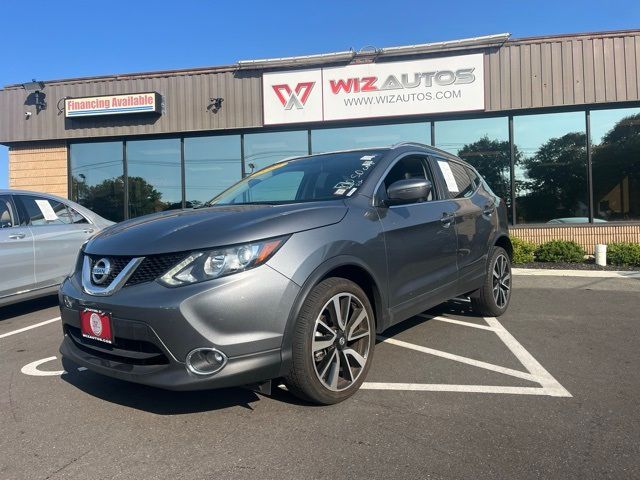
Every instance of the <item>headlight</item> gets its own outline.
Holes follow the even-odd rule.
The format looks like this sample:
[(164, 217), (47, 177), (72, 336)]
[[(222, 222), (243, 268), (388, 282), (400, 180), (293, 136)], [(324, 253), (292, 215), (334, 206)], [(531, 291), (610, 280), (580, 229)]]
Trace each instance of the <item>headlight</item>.
[(282, 237), (220, 249), (205, 251), (193, 252), (186, 258), (175, 266), (160, 278), (159, 282), (166, 286), (175, 287), (196, 283), (221, 277), (253, 268), (265, 263), (284, 243), (288, 237)]

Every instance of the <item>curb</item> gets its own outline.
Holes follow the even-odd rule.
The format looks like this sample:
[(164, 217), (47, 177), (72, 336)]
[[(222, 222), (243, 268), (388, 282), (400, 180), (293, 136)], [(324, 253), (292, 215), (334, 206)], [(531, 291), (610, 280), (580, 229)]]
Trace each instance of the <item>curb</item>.
[(568, 277), (608, 278), (640, 279), (640, 271), (604, 271), (582, 270), (565, 270), (543, 269), (512, 268), (512, 274), (515, 276), (545, 276)]

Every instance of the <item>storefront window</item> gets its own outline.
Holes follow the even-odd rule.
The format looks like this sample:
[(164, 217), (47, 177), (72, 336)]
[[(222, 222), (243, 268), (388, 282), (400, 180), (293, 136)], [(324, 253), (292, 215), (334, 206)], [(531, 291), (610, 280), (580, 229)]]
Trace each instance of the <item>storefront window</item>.
[(241, 148), (239, 135), (185, 138), (184, 143), (185, 169), (186, 203), (187, 207), (196, 207), (211, 199), (234, 183), (241, 179)]
[(521, 116), (514, 117), (514, 140), (518, 153), (516, 160), (516, 207), (517, 223), (588, 223), (588, 201), (585, 117), (584, 112), (563, 113)]
[(124, 219), (124, 188), (123, 165), (123, 142), (99, 142), (97, 143), (79, 143), (70, 145), (71, 191), (71, 199), (86, 207), (107, 219), (118, 222)]
[(259, 170), (276, 162), (289, 157), (299, 156), (308, 154), (308, 134), (306, 130), (303, 131), (275, 132), (266, 133), (246, 134), (244, 137), (244, 154), (245, 170), (246, 174)]
[[(508, 120), (505, 116), (498, 118), (490, 118), (436, 122), (435, 127), (435, 135), (436, 147), (458, 156), (475, 167), (496, 194), (505, 200), (509, 206), (511, 205), (510, 184), (510, 149), (508, 127)], [(511, 209), (509, 208), (508, 212), (511, 217)]]
[(312, 130), (312, 153), (321, 153), (330, 151), (387, 146), (406, 141), (411, 141), (426, 144), (430, 144), (430, 123), (425, 122), (421, 123), (414, 123), (370, 126)]
[(175, 208), (180, 208), (182, 200), (181, 179), (181, 156), (179, 139), (162, 139), (160, 140), (148, 140), (130, 141), (126, 143), (128, 176), (129, 206), (129, 214), (132, 218), (147, 214)]
[(591, 123), (593, 195), (594, 218), (607, 221), (640, 220), (640, 108), (632, 109), (598, 110), (590, 112)]

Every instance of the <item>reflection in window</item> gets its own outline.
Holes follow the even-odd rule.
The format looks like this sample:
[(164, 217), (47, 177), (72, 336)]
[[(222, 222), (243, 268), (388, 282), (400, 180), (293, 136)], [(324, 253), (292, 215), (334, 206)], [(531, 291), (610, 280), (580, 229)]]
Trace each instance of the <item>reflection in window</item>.
[(98, 142), (96, 143), (79, 143), (70, 145), (71, 189), (71, 199), (95, 212), (103, 217), (116, 222), (124, 220), (124, 188), (123, 165), (123, 142)]
[(640, 108), (624, 109), (594, 111), (590, 112), (591, 122), (593, 193), (594, 218), (610, 221), (623, 220), (640, 220)]
[(126, 142), (127, 156), (129, 203), (129, 213), (131, 218), (147, 214), (175, 208), (180, 208), (182, 196), (181, 187), (181, 170), (180, 139), (162, 139), (160, 140), (143, 140)]
[[(308, 133), (305, 131), (275, 132), (251, 134), (244, 135), (244, 142), (245, 170), (246, 174), (257, 171), (276, 162), (289, 157), (308, 155)], [(249, 165), (253, 163), (253, 168)]]
[[(491, 118), (435, 122), (435, 133), (436, 147), (458, 156), (475, 167), (496, 194), (505, 200), (509, 208), (511, 204), (510, 185), (510, 149), (507, 117)], [(511, 220), (511, 207), (508, 211)]]
[(584, 112), (562, 113), (514, 117), (514, 141), (521, 155), (516, 164), (516, 205), (517, 223), (540, 223), (560, 219), (564, 222), (577, 223), (588, 222), (588, 200), (585, 119)]
[(236, 182), (241, 179), (241, 151), (239, 135), (230, 135), (226, 136), (219, 136), (188, 138), (184, 140), (186, 199), (186, 207), (197, 207), (214, 197)]
[(312, 130), (312, 153), (318, 153), (341, 150), (389, 146), (400, 142), (411, 141), (426, 144), (430, 144), (430, 123), (419, 123), (384, 125), (344, 128)]

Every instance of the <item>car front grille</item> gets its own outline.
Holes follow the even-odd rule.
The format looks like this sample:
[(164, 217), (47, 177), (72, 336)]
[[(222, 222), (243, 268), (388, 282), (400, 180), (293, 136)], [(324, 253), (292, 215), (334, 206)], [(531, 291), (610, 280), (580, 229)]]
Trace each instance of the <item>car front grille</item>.
[[(127, 281), (125, 287), (153, 281), (160, 277), (175, 265), (188, 256), (188, 253), (169, 253), (171, 254), (152, 255), (145, 257)], [(134, 257), (130, 256), (87, 255), (90, 260), (90, 268), (92, 269), (96, 262), (104, 258), (108, 259), (111, 264), (112, 269), (105, 282), (100, 285), (96, 284), (91, 277), (91, 283), (95, 286), (104, 286), (109, 285)]]
[(82, 336), (80, 328), (68, 324), (64, 324), (64, 331), (70, 338), (76, 347), (99, 358), (125, 364), (134, 365), (144, 365), (148, 366), (157, 365), (167, 365), (169, 361), (167, 357), (160, 348), (150, 341), (150, 338), (138, 339), (133, 339), (116, 336), (112, 345), (110, 345), (88, 338)]

